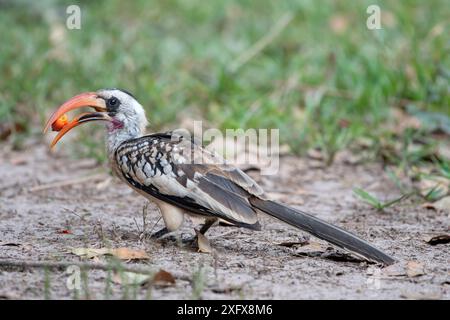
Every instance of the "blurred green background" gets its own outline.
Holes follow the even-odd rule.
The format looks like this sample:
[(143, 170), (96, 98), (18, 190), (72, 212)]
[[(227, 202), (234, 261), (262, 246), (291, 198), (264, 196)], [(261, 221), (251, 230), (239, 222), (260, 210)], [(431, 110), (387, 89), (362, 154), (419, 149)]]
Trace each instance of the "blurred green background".
[[(328, 163), (332, 162), (337, 152), (344, 149), (368, 149), (370, 159), (408, 167), (426, 160), (445, 165), (447, 159), (436, 151), (440, 142), (448, 138), (450, 131), (449, 80), (450, 76), (449, 5), (448, 0), (416, 1), (151, 1), (0, 1), (0, 6), (0, 123), (2, 140), (12, 143), (19, 149), (27, 137), (40, 137), (43, 124), (49, 113), (66, 100), (76, 94), (108, 87), (119, 87), (131, 91), (146, 108), (152, 131), (178, 127), (188, 120), (206, 120), (210, 126), (222, 128), (280, 128), (280, 139), (295, 153), (302, 155), (313, 148), (322, 152)], [(104, 159), (100, 126), (85, 126), (76, 137), (84, 142), (76, 153)], [(67, 30), (66, 25), (66, 7), (73, 4), (79, 5), (82, 13), (81, 30)], [(381, 30), (368, 30), (366, 9), (372, 3), (381, 7)]]

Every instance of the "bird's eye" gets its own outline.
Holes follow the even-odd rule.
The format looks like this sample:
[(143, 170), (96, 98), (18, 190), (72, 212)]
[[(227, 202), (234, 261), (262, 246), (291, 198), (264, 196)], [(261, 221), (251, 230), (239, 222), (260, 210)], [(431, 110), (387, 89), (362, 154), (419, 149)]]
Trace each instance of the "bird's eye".
[(113, 97), (112, 97), (107, 100), (107, 107), (112, 108), (117, 107), (119, 104), (119, 100), (117, 98)]

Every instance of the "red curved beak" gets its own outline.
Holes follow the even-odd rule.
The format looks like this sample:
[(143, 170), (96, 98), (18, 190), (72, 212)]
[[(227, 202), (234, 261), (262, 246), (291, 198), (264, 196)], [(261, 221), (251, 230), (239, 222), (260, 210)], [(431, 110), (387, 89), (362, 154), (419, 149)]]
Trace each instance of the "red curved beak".
[(92, 121), (111, 121), (111, 119), (108, 115), (104, 99), (98, 97), (95, 92), (86, 92), (78, 95), (72, 98), (59, 107), (52, 115), (47, 122), (44, 128), (43, 132), (46, 133), (52, 124), (69, 111), (85, 107), (93, 107), (97, 112), (90, 112), (81, 114), (65, 125), (62, 128), (52, 142), (50, 147), (53, 148), (58, 141), (69, 131), (80, 124)]

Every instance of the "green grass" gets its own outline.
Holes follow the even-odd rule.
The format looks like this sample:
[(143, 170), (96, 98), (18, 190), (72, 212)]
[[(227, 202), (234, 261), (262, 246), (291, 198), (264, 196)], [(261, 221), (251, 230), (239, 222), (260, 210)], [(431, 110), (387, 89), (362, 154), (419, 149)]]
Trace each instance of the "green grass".
[(394, 205), (409, 196), (409, 194), (406, 194), (392, 200), (391, 200), (384, 202), (375, 197), (375, 196), (360, 188), (355, 188), (354, 191), (355, 194), (364, 201), (376, 209), (382, 211), (387, 208)]
[[(421, 1), (376, 1), (382, 10), (382, 30), (371, 31), (366, 28), (366, 8), (375, 1), (322, 1), (319, 5), (316, 1), (148, 1), (48, 1), (1, 1), (0, 6), (0, 30), (2, 37), (0, 56), (0, 123), (19, 124), (20, 130), (9, 138), (19, 146), (25, 135), (39, 135), (46, 116), (62, 102), (80, 92), (107, 87), (121, 87), (133, 92), (145, 107), (153, 130), (174, 128), (185, 118), (202, 119), (219, 128), (279, 128), (282, 142), (289, 144), (293, 152), (301, 154), (312, 147), (321, 148), (330, 164), (338, 150), (353, 146), (359, 138), (370, 139), (377, 158), (383, 156), (386, 149), (382, 141), (403, 140), (388, 130), (393, 108), (406, 107), (423, 112), (437, 112), (437, 118), (450, 114), (449, 91), (450, 64), (448, 22), (450, 8), (445, 0)], [(85, 147), (82, 154), (104, 160), (100, 128), (85, 126), (78, 134)], [(288, 15), (292, 18), (286, 26), (258, 52), (237, 69), (233, 68), (252, 47), (276, 28), (277, 23)], [(65, 29), (65, 7), (71, 4), (79, 4), (82, 11), (82, 30)], [(394, 162), (412, 161), (396, 155)], [(426, 137), (429, 131), (418, 133)]]

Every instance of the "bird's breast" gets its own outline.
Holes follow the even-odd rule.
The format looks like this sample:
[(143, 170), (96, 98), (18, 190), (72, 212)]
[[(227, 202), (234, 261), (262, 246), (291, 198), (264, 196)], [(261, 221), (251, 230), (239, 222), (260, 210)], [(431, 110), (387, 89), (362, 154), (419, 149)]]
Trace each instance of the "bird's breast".
[(143, 186), (148, 187), (154, 184), (157, 179), (159, 183), (156, 185), (161, 185), (160, 180), (165, 180), (164, 183), (170, 183), (176, 179), (181, 174), (176, 166), (176, 162), (183, 162), (183, 157), (179, 149), (169, 142), (163, 141), (156, 139), (143, 141), (136, 141), (124, 144), (119, 147), (115, 154), (113, 170), (122, 178), (133, 186), (138, 187)]

